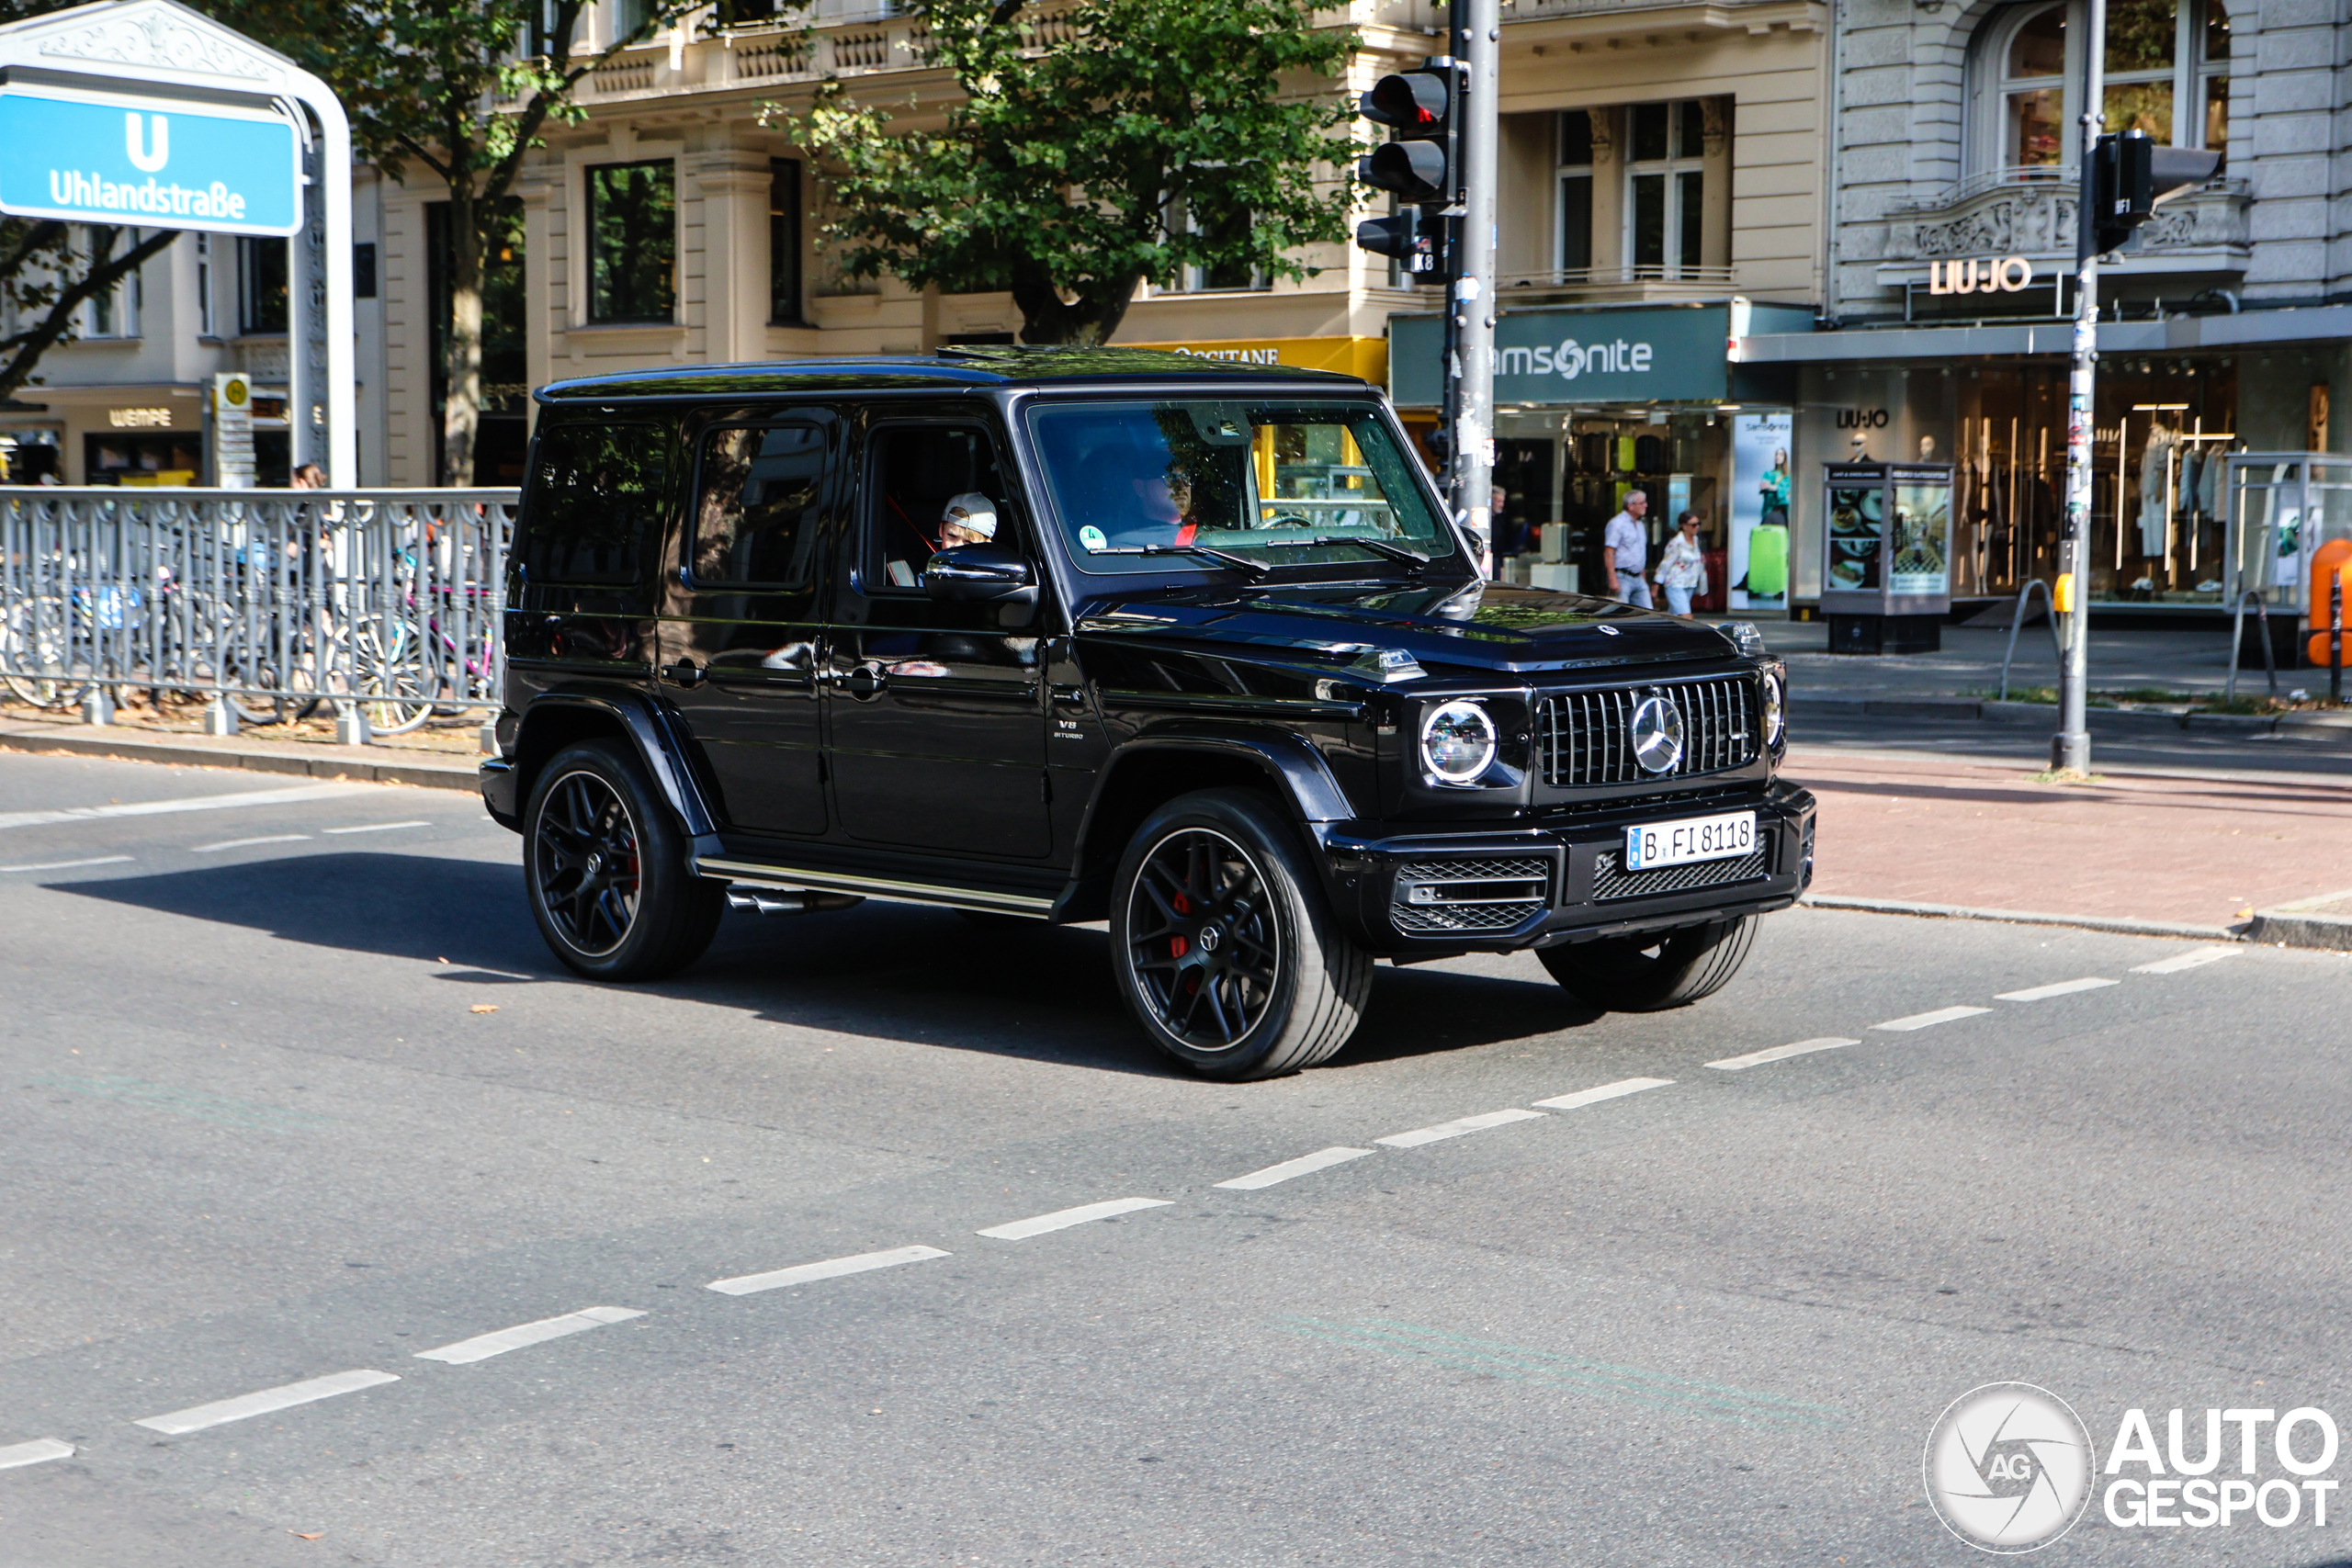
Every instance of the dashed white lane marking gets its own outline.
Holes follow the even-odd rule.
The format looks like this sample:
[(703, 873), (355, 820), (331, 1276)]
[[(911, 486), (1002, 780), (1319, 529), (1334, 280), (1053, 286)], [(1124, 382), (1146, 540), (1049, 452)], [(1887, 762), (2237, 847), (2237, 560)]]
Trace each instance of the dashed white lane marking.
[(1817, 1052), (1860, 1044), (1859, 1040), (1838, 1037), (1822, 1037), (1773, 1047), (1737, 1056), (1713, 1061), (1707, 1064), (1710, 1067), (1728, 1071), (1736, 1071)]
[(54, 1438), (43, 1438), (0, 1448), (0, 1469), (15, 1468), (70, 1457), (76, 1451), (72, 1445)]
[(328, 784), (314, 785), (106, 806), (0, 813), (0, 829), (103, 818), (249, 807), (329, 798), (377, 787), (364, 784)]
[(56, 862), (5, 865), (0, 865), (0, 872), (38, 872), (129, 863), (133, 857), (127, 855), (111, 855), (99, 857)]
[(831, 1259), (761, 1273), (710, 1281), (706, 1288), (724, 1294), (741, 1295), (950, 1256), (945, 1250), (925, 1246), (910, 1247)]
[(370, 1370), (354, 1370), (266, 1390), (137, 1421), (137, 1425), (169, 1435), (179, 1435), (401, 1380), (394, 1374)]
[(418, 1359), (432, 1359), (453, 1365), (470, 1364), (513, 1350), (607, 1325), (647, 1315), (643, 1310), (598, 1306), (491, 1333), (415, 1354)]
[(1973, 1006), (1954, 1006), (1885, 1021), (1870, 1026), (1873, 1031), (1894, 1032), (1911, 1032), (1965, 1018), (1989, 1012), (1990, 1009)]
[(1996, 999), (2021, 1002), (2030, 1002), (2118, 985), (2118, 981), (2103, 977), (2086, 976), (1996, 995)]
[(2132, 967), (2131, 973), (2165, 975), (2176, 973), (2242, 955), (2247, 949), (2235, 946), (2211, 946), (2197, 949), (2165, 959)]
[(1543, 1118), (1543, 1112), (1528, 1110), (1511, 1109), (1467, 1117), (1374, 1140), (1380, 1145), (1399, 1148), (1413, 1147), (1525, 1120)]
[(1333, 1146), (1214, 1185), (1221, 1189), (1252, 1190), (1265, 1188), (1373, 1154), (1374, 1150), (1340, 1146)]
[(1170, 1206), (1170, 1201), (1143, 1198), (1132, 1198), (1094, 1203), (1044, 1214), (980, 1230), (976, 1234), (987, 1237), (1009, 1240), (1021, 1240), (1090, 1222), (1155, 1207)]
[(422, 820), (411, 820), (324, 829), (323, 832), (330, 836), (363, 833), (386, 830), (431, 827), (431, 823)]
[(209, 844), (193, 846), (193, 852), (212, 852), (263, 845), (306, 840), (311, 835), (297, 833), (244, 838)]
[(1655, 1088), (1669, 1086), (1674, 1080), (1648, 1077), (1634, 1077), (1534, 1102), (1536, 1106), (1555, 1111), (1573, 1110)]

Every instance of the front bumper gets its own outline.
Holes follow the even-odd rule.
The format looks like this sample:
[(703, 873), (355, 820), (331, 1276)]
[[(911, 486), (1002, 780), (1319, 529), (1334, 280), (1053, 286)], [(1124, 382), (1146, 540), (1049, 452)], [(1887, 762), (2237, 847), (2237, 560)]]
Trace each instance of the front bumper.
[[(1376, 953), (1400, 957), (1474, 951), (1509, 952), (1665, 929), (1782, 908), (1793, 903), (1811, 880), (1815, 802), (1807, 791), (1776, 780), (1761, 789), (1593, 812), (1566, 823), (1535, 828), (1371, 837), (1335, 830), (1323, 835), (1333, 904), (1358, 941)], [(1617, 865), (1627, 827), (1640, 823), (1747, 809), (1758, 812), (1758, 848), (1752, 856), (1627, 874)]]

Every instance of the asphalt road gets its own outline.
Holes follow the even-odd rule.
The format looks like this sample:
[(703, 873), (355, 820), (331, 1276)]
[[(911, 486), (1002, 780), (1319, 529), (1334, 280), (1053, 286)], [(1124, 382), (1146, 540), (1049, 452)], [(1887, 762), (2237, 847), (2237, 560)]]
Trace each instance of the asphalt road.
[[(454, 795), (363, 785), (288, 795), (253, 775), (0, 757), (0, 1551), (5, 1568), (276, 1568), (279, 1564), (1873, 1564), (1980, 1562), (1928, 1509), (1919, 1456), (1937, 1413), (1978, 1383), (2025, 1380), (2069, 1400), (2105, 1457), (2125, 1410), (2245, 1406), (2352, 1409), (2345, 1284), (2352, 960), (2072, 931), (1804, 910), (1773, 917), (1741, 977), (1709, 1003), (1662, 1017), (1590, 1016), (1521, 957), (1380, 970), (1371, 1022), (1329, 1066), (1267, 1085), (1211, 1086), (1164, 1071), (1118, 1010), (1096, 931), (1000, 930), (900, 905), (796, 920), (732, 916), (710, 958), (673, 983), (606, 990), (559, 972), (523, 910), (514, 841)], [(2312, 1564), (2352, 1557), (2345, 1522), (2157, 1530), (2111, 1525), (2097, 1502), (2041, 1562)], [(204, 1407), (324, 1378), (314, 1401), (246, 1415)], [(1154, 1204), (1024, 1235), (1022, 1220), (1129, 1199)], [(1218, 1185), (1328, 1149), (1363, 1152), (1255, 1188)], [(774, 1283), (757, 1276), (881, 1252), (889, 1266)], [(1851, 1042), (1729, 1069), (1726, 1059), (1820, 1040)], [(2000, 997), (2080, 977), (2116, 982), (2035, 999)], [(1445, 1138), (1398, 1138), (1466, 1117), (1491, 1122)]]

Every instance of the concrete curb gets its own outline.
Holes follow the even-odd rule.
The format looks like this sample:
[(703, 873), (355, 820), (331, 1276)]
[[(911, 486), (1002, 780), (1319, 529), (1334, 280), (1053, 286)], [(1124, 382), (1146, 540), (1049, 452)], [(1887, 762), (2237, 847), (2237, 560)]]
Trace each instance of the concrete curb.
[(359, 748), (312, 746), (299, 742), (240, 743), (232, 739), (103, 728), (72, 729), (43, 725), (0, 730), (0, 750), (74, 755), (190, 766), (224, 768), (325, 779), (389, 784), (472, 793), (479, 791), (478, 773), (471, 762), (445, 762), (416, 755), (358, 754)]
[(2301, 948), (2352, 952), (2352, 914), (2327, 912), (2326, 906), (2352, 906), (2352, 889), (2303, 900), (2273, 908), (2257, 910), (2251, 923), (2250, 937), (2254, 942)]
[(1921, 917), (1962, 919), (1999, 922), (2062, 926), (2115, 933), (2232, 942), (2246, 940), (2249, 927), (2152, 921), (2128, 918), (2086, 916), (1844, 897), (1804, 895), (1798, 902), (1815, 908)]
[[(2093, 733), (2143, 733), (2165, 730), (2249, 736), (2275, 734), (2286, 739), (2352, 747), (2352, 714), (2291, 714), (2277, 716), (2216, 714), (2161, 708), (2128, 709), (2093, 707), (2086, 716)], [(2005, 724), (2053, 725), (2056, 712), (2052, 705), (1933, 696), (1869, 698), (1799, 693), (1791, 694), (1792, 714), (1855, 716), (1966, 718)]]

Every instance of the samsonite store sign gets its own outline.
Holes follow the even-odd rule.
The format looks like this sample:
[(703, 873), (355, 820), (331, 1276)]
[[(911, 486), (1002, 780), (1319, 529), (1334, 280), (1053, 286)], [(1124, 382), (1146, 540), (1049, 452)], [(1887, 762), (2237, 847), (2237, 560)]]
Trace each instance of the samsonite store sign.
[[(1719, 401), (1731, 396), (1731, 367), (1727, 352), (1736, 309), (1751, 318), (1749, 332), (1809, 331), (1813, 313), (1808, 307), (1735, 306), (1727, 304), (1583, 310), (1505, 310), (1497, 322), (1494, 399), (1498, 404), (1560, 404)], [(1442, 321), (1435, 316), (1397, 316), (1390, 319), (1391, 399), (1401, 407), (1434, 407), (1442, 400)], [(1755, 320), (1770, 311), (1773, 321)]]
[(188, 103), (10, 84), (0, 90), (0, 210), (25, 216), (254, 235), (289, 235), (300, 226), (299, 146), (294, 126), (281, 115), (211, 103)]

